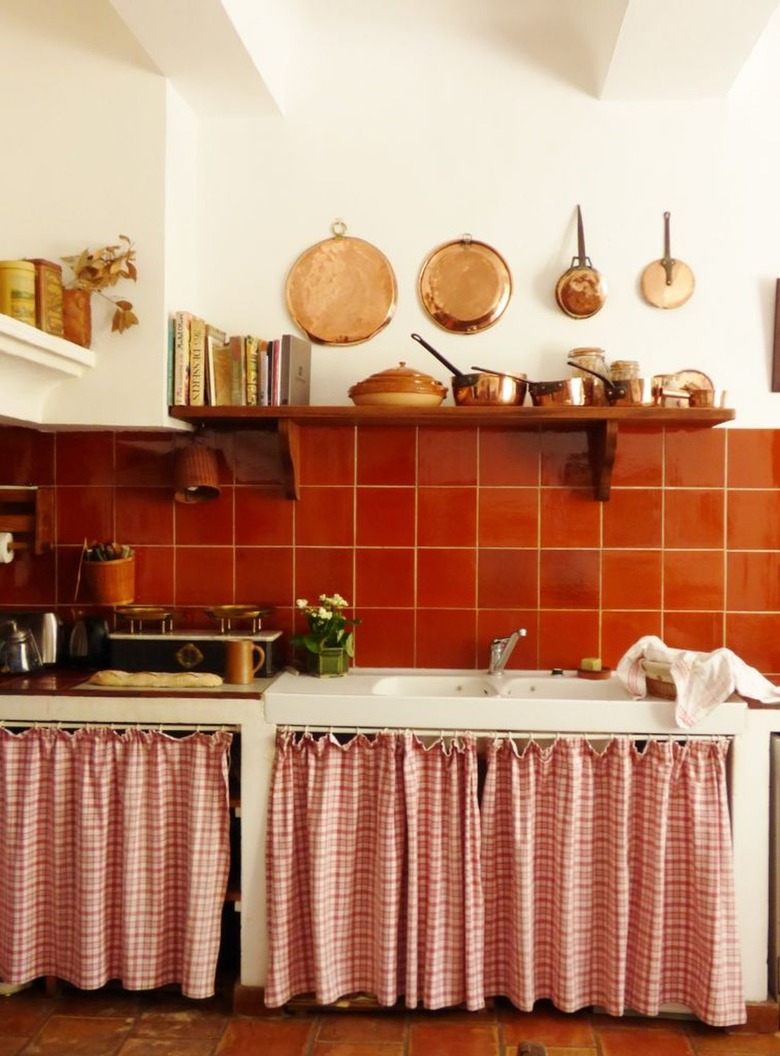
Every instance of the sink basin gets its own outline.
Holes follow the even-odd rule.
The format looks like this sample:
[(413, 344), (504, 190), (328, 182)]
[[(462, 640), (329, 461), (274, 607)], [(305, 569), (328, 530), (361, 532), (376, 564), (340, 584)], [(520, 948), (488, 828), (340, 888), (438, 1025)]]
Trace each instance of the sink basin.
[[(471, 670), (368, 669), (353, 668), (345, 677), (322, 679), (284, 671), (262, 695), (266, 721), (281, 725), (309, 726), (313, 729), (337, 728), (500, 731), (610, 733), (683, 733), (675, 722), (675, 702), (651, 697), (636, 700), (615, 676), (600, 680), (578, 678), (574, 672), (552, 677), (548, 671), (507, 671), (498, 676)], [(734, 697), (717, 708), (691, 730), (691, 734), (740, 732), (745, 728), (746, 703)]]
[(435, 674), (396, 675), (377, 678), (370, 691), (375, 695), (401, 698), (412, 697), (490, 697), (498, 695), (499, 686), (492, 676)]

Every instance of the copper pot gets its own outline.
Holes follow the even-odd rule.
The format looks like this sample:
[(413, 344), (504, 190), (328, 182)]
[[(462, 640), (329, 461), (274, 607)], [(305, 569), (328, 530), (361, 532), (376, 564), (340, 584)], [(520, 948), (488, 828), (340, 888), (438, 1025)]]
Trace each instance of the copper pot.
[(565, 405), (580, 406), (586, 405), (588, 401), (588, 394), (592, 389), (592, 382), (588, 379), (578, 377), (554, 381), (529, 381), (527, 385), (533, 406)]
[(454, 400), (457, 406), (490, 405), (521, 405), (525, 399), (527, 383), (524, 375), (514, 375), (478, 369), (475, 373), (463, 373), (418, 334), (412, 332), (411, 337), (428, 351), (452, 373), (452, 388)]

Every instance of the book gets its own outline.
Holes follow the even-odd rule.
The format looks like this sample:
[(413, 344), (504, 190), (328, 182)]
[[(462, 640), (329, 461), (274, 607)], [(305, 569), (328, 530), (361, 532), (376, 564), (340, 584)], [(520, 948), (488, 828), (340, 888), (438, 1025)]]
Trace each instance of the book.
[(190, 374), (188, 403), (192, 406), (202, 406), (205, 402), (206, 337), (206, 321), (198, 316), (193, 316), (190, 323)]
[(190, 325), (192, 317), (190, 311), (178, 310), (174, 313), (174, 405), (187, 405), (189, 401), (189, 375)]
[(234, 405), (246, 405), (246, 367), (244, 347), (244, 337), (233, 335), (228, 340), (228, 346), (230, 350), (230, 364), (231, 394), (230, 403)]
[(257, 346), (258, 393), (258, 405), (269, 406), (269, 342), (264, 339), (258, 339)]
[(310, 401), (311, 345), (309, 341), (295, 335), (283, 334), (281, 339), (279, 373), (279, 405), (308, 405)]
[(214, 325), (206, 323), (206, 351), (205, 390), (206, 403), (213, 405), (218, 403), (215, 397), (214, 349), (227, 343), (227, 333)]
[(245, 335), (244, 340), (245, 378), (245, 403), (250, 406), (258, 404), (258, 372), (257, 351), (258, 339), (253, 335)]
[(226, 343), (212, 347), (211, 356), (214, 378), (213, 399), (213, 405), (230, 405), (232, 400), (231, 353), (230, 344)]

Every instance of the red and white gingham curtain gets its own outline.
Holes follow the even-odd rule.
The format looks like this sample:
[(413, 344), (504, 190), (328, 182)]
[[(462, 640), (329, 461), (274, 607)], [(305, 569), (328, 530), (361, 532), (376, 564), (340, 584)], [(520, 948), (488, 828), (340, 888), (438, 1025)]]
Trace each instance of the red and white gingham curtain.
[(323, 1005), (355, 991), (371, 992), (382, 1005), (394, 1005), (402, 995), (408, 1007), (438, 1008), (465, 1002), (470, 1009), (484, 1006), (482, 932), (483, 913), (479, 861), (476, 742), (470, 737), (426, 747), (412, 733), (355, 737), (343, 746), (332, 736), (316, 737), (279, 732), (270, 803), (268, 865), (270, 963), (265, 998), (267, 1006), (278, 1007), (296, 994), (313, 993)]
[(178, 739), (157, 731), (87, 728), (71, 731), (36, 726), (17, 735), (0, 728), (0, 979), (16, 985), (50, 974), (89, 990), (117, 978), (128, 989), (145, 989), (178, 982), (188, 997), (205, 997), (213, 994), (229, 859), (228, 751), (232, 736), (229, 732), (197, 733)]
[(628, 739), (612, 738), (601, 753), (584, 738), (566, 737), (545, 748), (532, 742), (521, 752), (509, 741), (491, 743), (482, 807), (482, 862), (485, 891), (485, 992), (507, 996), (519, 1009), (530, 1010), (537, 999), (549, 998), (564, 1012), (595, 1004), (618, 1016), (628, 1009), (655, 1016), (663, 1003), (680, 1002), (711, 1025), (731, 1025), (745, 1021), (733, 878), (725, 763), (728, 745), (725, 740), (649, 741), (643, 751)]
[(726, 740), (637, 743), (618, 737), (599, 747), (580, 737), (559, 738), (546, 748), (533, 741), (522, 751), (505, 738), (489, 744), (482, 802), (477, 801), (476, 747), (474, 738), (426, 749), (411, 733), (356, 737), (343, 747), (332, 738), (279, 734), (269, 817), (268, 873), (270, 962), (265, 1002), (273, 1008), (302, 993), (313, 993), (321, 1004), (363, 990), (389, 1006), (404, 994), (406, 1005), (483, 1007), (486, 995), (504, 995), (525, 1011), (545, 997), (567, 1012), (595, 1003), (618, 1015), (627, 1009), (656, 1015), (664, 1002), (681, 1002), (712, 1025), (733, 1025), (745, 1019), (734, 895), (725, 766)]

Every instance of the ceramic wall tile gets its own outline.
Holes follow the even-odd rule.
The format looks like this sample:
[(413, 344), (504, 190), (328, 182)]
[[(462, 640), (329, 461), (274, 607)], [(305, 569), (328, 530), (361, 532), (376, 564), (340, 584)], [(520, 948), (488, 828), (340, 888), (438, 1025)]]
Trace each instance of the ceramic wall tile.
[(481, 428), (479, 434), (479, 482), (482, 487), (497, 486), (522, 486), (535, 487), (539, 484), (540, 461), (540, 442), (538, 433), (503, 428)]
[(240, 604), (259, 604), (263, 606), (273, 606), (288, 607), (294, 604), (293, 587), (293, 551), (291, 547), (237, 547), (235, 551), (235, 603)]
[(277, 487), (236, 486), (234, 495), (235, 505), (235, 545), (257, 545), (274, 546), (289, 545), (292, 539), (294, 504), (282, 494)]
[(323, 485), (353, 485), (355, 477), (355, 427), (348, 425), (314, 425), (306, 424), (299, 427), (300, 447), (300, 479), (302, 484)]
[(357, 447), (357, 484), (362, 485), (392, 486), (397, 485), (414, 485), (416, 481), (417, 441), (417, 431), (415, 427), (392, 426), (388, 427), (377, 426), (358, 430)]
[(778, 469), (780, 465), (780, 430), (762, 429), (732, 429), (727, 431), (728, 475), (728, 488), (779, 488)]
[(780, 490), (743, 490), (733, 489), (728, 492), (727, 507), (727, 527), (726, 544), (729, 549), (756, 549), (771, 550), (780, 548)]
[(477, 481), (478, 430), (470, 430), (433, 427), (420, 427), (418, 431), (418, 469), (417, 480), (419, 485), (475, 485)]
[(540, 491), (540, 543), (542, 547), (552, 548), (561, 547), (595, 547), (600, 545), (602, 504), (594, 501), (591, 492), (581, 489), (545, 488)]
[(381, 548), (355, 550), (355, 602), (356, 606), (413, 608), (415, 601), (415, 552), (413, 548)]
[(600, 597), (600, 572), (601, 556), (599, 550), (575, 551), (559, 550), (543, 550), (540, 556), (540, 607), (559, 609), (587, 609), (598, 608)]
[(654, 488), (612, 488), (609, 503), (605, 503), (603, 511), (603, 546), (608, 547), (623, 547), (644, 549), (662, 546), (662, 524), (663, 490)]
[(467, 608), (445, 609), (430, 609), (418, 608), (416, 619), (416, 654), (415, 666), (425, 668), (474, 668), (479, 663), (476, 652), (476, 610)]
[(415, 637), (416, 617), (413, 609), (370, 609), (363, 612), (357, 604), (356, 613), (363, 621), (355, 633), (355, 663), (361, 667), (414, 667), (416, 662), (415, 655)]
[(559, 667), (568, 670), (578, 668), (583, 657), (600, 655), (599, 632), (599, 612), (592, 610), (541, 610), (539, 616), (538, 667), (544, 671)]
[(478, 581), (477, 604), (481, 609), (534, 609), (538, 603), (538, 552), (534, 549), (485, 549), (479, 550), (478, 565)]
[[(312, 600), (318, 598), (320, 594), (332, 595), (337, 592), (351, 603), (354, 599), (354, 552), (351, 547), (328, 547), (324, 546), (308, 547), (296, 546), (294, 550), (294, 599), (305, 598)], [(273, 560), (273, 553), (268, 556)]]
[(417, 561), (417, 608), (473, 608), (476, 603), (476, 553), (475, 549), (453, 548), (428, 548), (418, 550)]
[(662, 428), (648, 429), (621, 423), (612, 477), (613, 486), (635, 486), (658, 487), (663, 483), (663, 459), (664, 433)]
[(665, 475), (664, 482), (667, 487), (705, 487), (716, 488), (725, 486), (725, 455), (727, 429), (668, 429), (665, 435)]
[(664, 545), (668, 548), (714, 548), (723, 546), (725, 537), (725, 494), (723, 490), (707, 489), (667, 489), (664, 496)]
[[(167, 488), (136, 486), (128, 487), (122, 486), (114, 489), (115, 507), (114, 539), (132, 546), (147, 544), (172, 545), (174, 541), (174, 508), (183, 505), (171, 503)], [(227, 508), (230, 514), (221, 538), (214, 531), (205, 531), (200, 538), (180, 537), (177, 530), (176, 541), (180, 543), (207, 542), (231, 544), (233, 532), (232, 497), (229, 501), (221, 499), (214, 503), (215, 507)], [(206, 516), (201, 508), (199, 517), (193, 523), (214, 527), (220, 523), (219, 509)]]
[(477, 506), (477, 489), (469, 487), (420, 487), (417, 492), (417, 545), (421, 547), (432, 546), (476, 546)]
[(502, 488), (480, 487), (478, 494), (478, 544), (483, 547), (532, 547), (538, 545), (540, 492), (538, 488)]
[(56, 434), (55, 448), (56, 466), (56, 480), (58, 485), (113, 485), (115, 481), (115, 434), (110, 431), (65, 431)]
[(295, 533), (295, 544), (301, 546), (352, 546), (354, 538), (354, 489), (346, 487), (327, 487), (303, 486), (300, 492), (300, 500), (296, 502), (294, 511)]
[(415, 525), (417, 494), (415, 488), (403, 487), (357, 487), (356, 492), (356, 546), (414, 546), (416, 533)]

